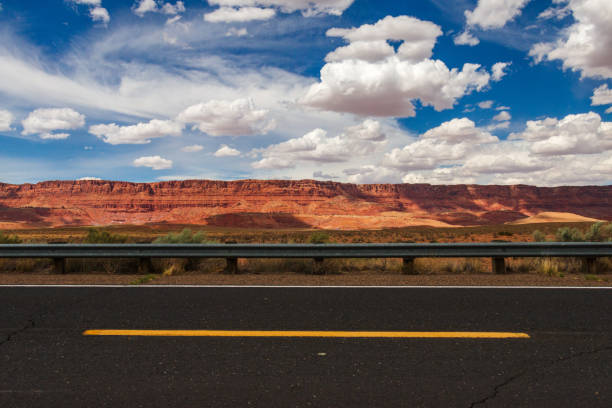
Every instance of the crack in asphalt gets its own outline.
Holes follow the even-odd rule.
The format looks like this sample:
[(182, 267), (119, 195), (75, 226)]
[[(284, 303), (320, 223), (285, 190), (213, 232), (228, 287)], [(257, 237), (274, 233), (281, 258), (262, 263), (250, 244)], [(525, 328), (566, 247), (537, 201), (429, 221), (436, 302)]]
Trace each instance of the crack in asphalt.
[[(485, 404), (489, 401), (495, 399), (499, 393), (501, 389), (505, 387), (523, 376), (528, 373), (527, 371), (523, 371), (507, 379), (503, 382), (494, 387), (493, 392), (482, 399), (471, 403), (469, 408), (472, 408), (478, 405)], [(560, 363), (564, 362), (589, 355), (598, 353), (606, 351), (612, 351), (612, 346), (607, 346), (593, 350), (590, 350), (572, 354), (570, 355), (551, 362), (543, 367), (535, 368), (536, 371), (550, 368)]]
[(500, 389), (504, 387), (526, 374), (526, 371), (523, 371), (509, 378), (500, 384), (494, 387), (493, 392), (482, 399), (478, 401), (472, 402), (469, 407), (472, 408), (478, 405), (487, 403), (489, 401), (497, 397), (497, 396), (500, 391)]
[(9, 342), (15, 337), (24, 332), (35, 327), (36, 327), (36, 321), (54, 313), (56, 313), (62, 309), (74, 307), (86, 301), (91, 299), (97, 295), (102, 292), (98, 292), (81, 298), (74, 302), (66, 305), (61, 305), (52, 310), (41, 311), (34, 313), (34, 315), (28, 318), (26, 324), (20, 328), (14, 331), (9, 333), (4, 340), (0, 341), (0, 347)]
[(29, 329), (35, 327), (35, 323), (34, 319), (31, 318), (27, 320), (27, 324), (20, 328), (8, 334), (4, 340), (0, 342), (0, 346), (1, 346), (7, 343), (12, 340), (12, 338)]

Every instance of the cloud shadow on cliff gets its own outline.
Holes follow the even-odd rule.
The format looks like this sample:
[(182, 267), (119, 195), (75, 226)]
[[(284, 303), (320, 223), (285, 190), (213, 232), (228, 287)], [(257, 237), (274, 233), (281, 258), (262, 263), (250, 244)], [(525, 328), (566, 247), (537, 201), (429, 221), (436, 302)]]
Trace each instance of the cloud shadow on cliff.
[(246, 212), (232, 213), (215, 215), (206, 218), (206, 223), (211, 226), (239, 228), (263, 228), (267, 229), (274, 228), (302, 228), (309, 229), (313, 227), (289, 213), (268, 213)]

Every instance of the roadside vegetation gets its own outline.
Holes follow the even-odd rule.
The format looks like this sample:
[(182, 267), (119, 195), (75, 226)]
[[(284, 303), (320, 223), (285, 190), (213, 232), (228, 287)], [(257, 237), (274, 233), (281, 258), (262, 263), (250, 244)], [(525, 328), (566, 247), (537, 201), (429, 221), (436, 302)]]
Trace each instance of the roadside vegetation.
[(0, 231), (0, 244), (18, 244), (22, 243), (21, 239), (18, 236), (14, 235), (6, 235)]
[(126, 243), (130, 240), (127, 235), (123, 235), (112, 233), (108, 231), (95, 228), (89, 228), (87, 234), (84, 239), (82, 243), (91, 244), (119, 244)]
[[(539, 224), (484, 226), (449, 228), (416, 227), (380, 230), (356, 231), (268, 230), (201, 227), (193, 231), (190, 226), (124, 226), (97, 228), (69, 227), (51, 229), (0, 231), (0, 244), (37, 243), (69, 243), (114, 244), (137, 243), (175, 244), (231, 243), (400, 243), (469, 242), (561, 242), (612, 241), (612, 223), (579, 223), (568, 225), (553, 223)], [(138, 270), (145, 277), (164, 275), (205, 274), (222, 273), (226, 264), (224, 259), (153, 259), (145, 271), (135, 259), (111, 259), (107, 260), (67, 259), (66, 270), (68, 274), (135, 274)], [(524, 274), (528, 273), (554, 277), (563, 277), (573, 274), (585, 274), (584, 260), (571, 258), (507, 259), (507, 268), (510, 273)], [(403, 262), (399, 259), (331, 259), (324, 261), (323, 266), (326, 274), (400, 274)], [(491, 271), (491, 259), (416, 259), (415, 270), (420, 274), (485, 274)], [(241, 273), (264, 274), (286, 273), (313, 274), (313, 259), (238, 259), (238, 266)], [(53, 273), (53, 263), (48, 259), (0, 259), (0, 272), (11, 273)], [(612, 273), (612, 259), (599, 257), (595, 265), (595, 271), (599, 273)]]

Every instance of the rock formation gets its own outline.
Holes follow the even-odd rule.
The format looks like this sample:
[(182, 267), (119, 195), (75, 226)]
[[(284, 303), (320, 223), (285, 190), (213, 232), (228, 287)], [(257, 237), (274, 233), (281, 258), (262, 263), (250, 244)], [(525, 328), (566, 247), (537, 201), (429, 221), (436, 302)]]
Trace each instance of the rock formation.
[(361, 185), (309, 180), (264, 180), (219, 181), (199, 180), (138, 183), (88, 180), (84, 181), (48, 181), (35, 184), (12, 185), (0, 183), (0, 229), (72, 225), (142, 224), (153, 223), (190, 224), (236, 227), (357, 229), (398, 227), (416, 225), (437, 226), (499, 224), (533, 216), (542, 212), (566, 212), (592, 218), (612, 220), (612, 186), (555, 187), (547, 188), (530, 186), (395, 184), (367, 184)]

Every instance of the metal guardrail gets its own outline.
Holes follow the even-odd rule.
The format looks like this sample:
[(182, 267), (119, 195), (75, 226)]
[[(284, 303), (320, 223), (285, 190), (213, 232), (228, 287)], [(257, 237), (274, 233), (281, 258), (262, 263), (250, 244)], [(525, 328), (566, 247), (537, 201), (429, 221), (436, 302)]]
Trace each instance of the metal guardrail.
[(404, 262), (404, 273), (414, 273), (413, 263), (415, 258), (448, 258), (489, 257), (494, 259), (493, 268), (495, 273), (505, 273), (504, 257), (576, 257), (585, 258), (589, 271), (596, 257), (612, 257), (612, 242), (601, 242), (576, 243), (572, 242), (504, 243), (494, 243), (448, 243), (426, 244), (415, 243), (367, 244), (36, 244), (0, 245), (0, 258), (53, 258), (60, 273), (65, 269), (65, 258), (139, 258), (143, 267), (153, 258), (225, 258), (228, 263), (227, 272), (237, 273), (237, 258), (313, 258), (319, 265), (325, 258), (402, 258)]

